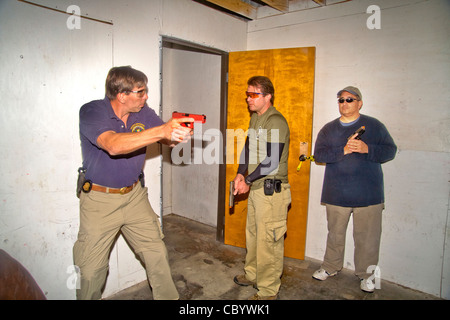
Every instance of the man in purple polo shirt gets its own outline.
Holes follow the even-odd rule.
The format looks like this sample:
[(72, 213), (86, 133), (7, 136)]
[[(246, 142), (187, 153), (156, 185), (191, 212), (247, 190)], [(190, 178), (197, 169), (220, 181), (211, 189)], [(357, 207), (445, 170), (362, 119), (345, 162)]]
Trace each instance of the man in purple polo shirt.
[(109, 267), (109, 254), (118, 232), (121, 232), (145, 266), (154, 299), (172, 300), (180, 298), (172, 279), (167, 253), (158, 219), (149, 202), (147, 189), (143, 182), (142, 171), (146, 154), (146, 146), (159, 141), (171, 145), (186, 141), (192, 133), (191, 129), (180, 125), (184, 122), (193, 122), (191, 118), (172, 119), (165, 123), (146, 105), (147, 95), (147, 78), (144, 73), (127, 66), (111, 68), (106, 79), (106, 98), (84, 104), (80, 110), (80, 134), (85, 180), (80, 197), (80, 228), (77, 240), (73, 248), (74, 262), (80, 269), (81, 278), (80, 287), (77, 291), (77, 299), (100, 299)]

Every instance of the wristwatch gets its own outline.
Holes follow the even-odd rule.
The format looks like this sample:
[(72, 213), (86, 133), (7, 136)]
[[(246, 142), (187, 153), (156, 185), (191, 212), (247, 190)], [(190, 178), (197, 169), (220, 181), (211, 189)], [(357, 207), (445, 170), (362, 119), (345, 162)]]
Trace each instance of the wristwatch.
[(249, 186), (253, 185), (251, 184), (253, 183), (249, 181), (248, 176), (247, 176), (244, 181), (245, 181), (245, 183)]

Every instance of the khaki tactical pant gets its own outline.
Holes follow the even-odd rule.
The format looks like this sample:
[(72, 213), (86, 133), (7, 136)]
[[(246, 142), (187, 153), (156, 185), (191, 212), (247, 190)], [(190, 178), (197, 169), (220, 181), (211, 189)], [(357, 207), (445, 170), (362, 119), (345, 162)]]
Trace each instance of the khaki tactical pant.
[(382, 228), (382, 212), (385, 204), (381, 204), (364, 207), (357, 207), (355, 208), (330, 205), (326, 205), (328, 225), (327, 245), (322, 268), (326, 270), (329, 274), (342, 270), (344, 259), (346, 232), (350, 216), (353, 212), (353, 226), (355, 275), (364, 280), (372, 274), (367, 272), (368, 267), (378, 265), (380, 241)]
[(283, 269), (284, 249), (284, 236), (287, 229), (287, 214), (289, 205), (291, 202), (290, 184), (282, 184), (282, 191), (269, 196), (264, 195), (263, 187), (249, 192), (246, 231), (246, 244), (247, 252), (244, 270), (247, 279), (256, 283), (259, 291), (258, 295), (263, 296), (273, 296), (278, 293), (281, 283), (281, 277)]
[(117, 194), (110, 194), (94, 191), (87, 193), (82, 193), (80, 199), (80, 228), (77, 240), (73, 248), (74, 262), (80, 269), (81, 277), (81, 288), (77, 290), (77, 299), (100, 299), (102, 289), (105, 283), (109, 265), (109, 257), (111, 249), (119, 231), (121, 232), (145, 266), (148, 280), (152, 288), (154, 299), (170, 300), (179, 298), (178, 293), (172, 279), (167, 252), (163, 239), (164, 235), (161, 230), (158, 218), (149, 203), (147, 189), (138, 184), (132, 191), (125, 195)]

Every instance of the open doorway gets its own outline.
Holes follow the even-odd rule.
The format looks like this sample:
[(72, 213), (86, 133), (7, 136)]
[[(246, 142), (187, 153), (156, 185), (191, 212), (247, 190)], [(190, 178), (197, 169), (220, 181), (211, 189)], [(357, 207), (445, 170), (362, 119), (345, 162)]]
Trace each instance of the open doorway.
[[(173, 213), (205, 224), (217, 227), (217, 239), (223, 242), (225, 190), (225, 165), (224, 144), (226, 125), (226, 114), (228, 54), (222, 51), (198, 45), (174, 38), (162, 37), (161, 42), (161, 116), (164, 120), (168, 120), (174, 111), (186, 113), (206, 114), (206, 124), (195, 124), (194, 135), (192, 140), (181, 148), (173, 149), (162, 145), (162, 216)], [(211, 143), (216, 144), (220, 141), (221, 148), (216, 150), (217, 154), (213, 163), (206, 163), (203, 158), (203, 152)], [(181, 163), (172, 159), (173, 152), (179, 160), (182, 156)]]

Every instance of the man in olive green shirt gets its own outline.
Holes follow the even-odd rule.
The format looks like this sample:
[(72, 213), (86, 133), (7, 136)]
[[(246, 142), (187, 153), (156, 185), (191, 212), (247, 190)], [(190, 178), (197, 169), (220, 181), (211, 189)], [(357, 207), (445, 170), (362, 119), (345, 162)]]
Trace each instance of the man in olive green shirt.
[(252, 113), (246, 143), (242, 153), (237, 175), (234, 180), (235, 194), (241, 194), (249, 192), (246, 229), (246, 242), (247, 254), (244, 268), (245, 274), (234, 277), (235, 283), (245, 286), (252, 285), (258, 289), (258, 293), (251, 297), (251, 300), (277, 299), (280, 286), (283, 268), (284, 246), (284, 236), (287, 228), (286, 224), (288, 208), (291, 201), (290, 186), (288, 180), (289, 128), (287, 121), (282, 114), (273, 107), (274, 95), (274, 86), (268, 77), (256, 76), (249, 79), (247, 91), (247, 101), (249, 109)]

